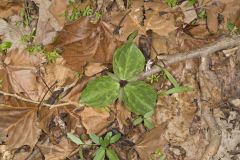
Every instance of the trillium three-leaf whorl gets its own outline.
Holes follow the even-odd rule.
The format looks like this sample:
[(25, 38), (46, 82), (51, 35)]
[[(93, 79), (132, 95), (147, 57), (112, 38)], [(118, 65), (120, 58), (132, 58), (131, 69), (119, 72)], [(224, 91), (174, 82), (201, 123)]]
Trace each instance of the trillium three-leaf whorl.
[(123, 101), (127, 108), (132, 112), (138, 114), (143, 115), (148, 112), (156, 110), (155, 109), (157, 97), (157, 94), (151, 85), (147, 84), (143, 81), (133, 81), (134, 78), (139, 75), (139, 73), (143, 71), (145, 63), (145, 59), (142, 53), (132, 41), (128, 41), (115, 51), (113, 62), (113, 68), (115, 75), (119, 80), (113, 79), (109, 76), (104, 76), (96, 79), (89, 82), (87, 86), (83, 91), (80, 98), (80, 103), (86, 104), (87, 106), (94, 107), (103, 107), (111, 104), (117, 99), (120, 94), (120, 81), (122, 80), (127, 81), (127, 85), (123, 86)]

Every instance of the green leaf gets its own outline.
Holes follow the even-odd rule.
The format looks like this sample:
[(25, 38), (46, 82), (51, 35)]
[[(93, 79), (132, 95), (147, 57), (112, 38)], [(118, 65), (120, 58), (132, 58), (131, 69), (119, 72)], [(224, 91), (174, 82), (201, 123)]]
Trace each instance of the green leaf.
[(136, 81), (134, 82), (129, 83), (124, 87), (123, 100), (123, 101), (127, 108), (132, 112), (142, 115), (151, 111), (154, 111), (156, 106), (157, 94), (153, 87), (150, 85), (142, 81)]
[(100, 108), (100, 107), (104, 107), (111, 104), (112, 103), (116, 100), (119, 94), (120, 86), (118, 82), (114, 81), (111, 77), (107, 76), (103, 76), (89, 82), (87, 86), (83, 91), (80, 98), (80, 103), (82, 103), (88, 106)]
[(112, 132), (108, 132), (105, 136), (104, 138), (104, 142), (103, 146), (106, 147), (110, 144), (110, 140), (112, 136)]
[(105, 148), (101, 147), (95, 152), (95, 156), (93, 160), (104, 160), (105, 156)]
[(9, 41), (5, 41), (1, 43), (0, 46), (0, 52), (2, 52), (8, 49), (9, 48), (11, 48), (12, 44), (13, 43)]
[(138, 34), (138, 30), (135, 30), (135, 31), (131, 33), (128, 37), (128, 41), (130, 42), (134, 40)]
[(84, 143), (80, 138), (71, 133), (67, 133), (67, 137), (73, 142), (78, 145), (83, 145)]
[(121, 139), (121, 134), (119, 133), (115, 134), (117, 135), (112, 136), (110, 140), (110, 144), (117, 143), (115, 142), (119, 141), (120, 137)]
[(164, 92), (158, 94), (161, 96), (165, 96), (176, 93), (181, 93), (185, 92), (192, 91), (192, 88), (185, 86), (181, 86), (173, 88), (172, 88)]
[(128, 42), (124, 44), (121, 47), (116, 50), (114, 55), (113, 62), (113, 69), (115, 74), (122, 80), (129, 80), (133, 78), (138, 75), (138, 74), (144, 70), (145, 60), (145, 59), (142, 53), (133, 42)]
[(179, 85), (176, 80), (170, 73), (171, 72), (169, 72), (165, 69), (163, 69), (164, 72), (168, 79), (174, 86), (174, 87), (178, 87)]
[(154, 113), (154, 111), (151, 111), (149, 112), (145, 114), (144, 113), (144, 118), (150, 118)]
[(107, 147), (106, 154), (109, 160), (120, 160), (117, 154), (114, 150), (109, 147), (108, 149)]
[(99, 139), (101, 138), (99, 137), (95, 134), (89, 134), (89, 136), (94, 143), (98, 145), (100, 145)]
[(149, 120), (148, 119), (144, 119), (144, 126), (150, 130), (150, 129), (154, 128), (154, 127), (153, 123)]
[(136, 118), (133, 122), (133, 125), (136, 126), (143, 122), (143, 118), (141, 117)]

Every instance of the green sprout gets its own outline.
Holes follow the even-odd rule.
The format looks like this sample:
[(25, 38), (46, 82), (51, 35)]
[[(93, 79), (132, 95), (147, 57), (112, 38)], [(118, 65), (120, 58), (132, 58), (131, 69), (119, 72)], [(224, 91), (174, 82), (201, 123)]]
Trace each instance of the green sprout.
[(149, 80), (151, 84), (155, 82), (158, 82), (160, 77), (160, 75), (153, 74), (152, 76), (151, 74), (151, 76), (147, 78)]
[(175, 7), (177, 4), (177, 0), (165, 0), (165, 2), (168, 6), (173, 7)]
[(76, 144), (81, 146), (80, 147), (79, 151), (80, 159), (82, 160), (84, 159), (82, 151), (82, 147), (83, 149), (84, 145), (88, 145), (97, 146), (98, 148), (95, 153), (94, 155), (95, 155), (93, 160), (104, 160), (106, 156), (109, 160), (119, 160), (119, 158), (116, 152), (112, 149), (111, 145), (115, 143), (120, 140), (121, 136), (120, 132), (114, 135), (113, 134), (112, 132), (108, 132), (104, 137), (100, 137), (94, 134), (89, 134), (90, 139), (92, 140), (92, 144), (86, 144), (78, 137), (71, 133), (69, 133), (68, 132), (67, 137)]
[(43, 52), (44, 51), (41, 45), (39, 44), (33, 44), (29, 46), (25, 49), (29, 52), (27, 53), (34, 53)]
[(207, 17), (206, 12), (207, 11), (203, 8), (202, 7), (198, 13), (198, 18), (202, 19), (206, 19)]
[(232, 34), (236, 33), (240, 33), (239, 32), (240, 29), (235, 25), (236, 24), (231, 21), (228, 21), (227, 23), (227, 27), (228, 31)]
[(45, 51), (44, 54), (45, 56), (48, 61), (48, 62), (53, 63), (55, 63), (57, 58), (60, 56), (58, 52), (55, 50), (53, 51)]
[(1, 43), (0, 46), (0, 53), (3, 53), (7, 51), (7, 49), (11, 48), (12, 44), (13, 43), (9, 41), (5, 41)]
[(154, 128), (154, 126), (150, 118), (154, 113), (152, 110), (151, 112), (149, 112), (143, 115), (144, 116), (139, 116), (133, 121), (133, 125), (136, 126), (142, 123), (143, 123), (143, 124), (147, 129), (152, 130), (150, 129)]
[(165, 160), (166, 159), (166, 155), (162, 153), (160, 149), (156, 149), (156, 151), (150, 156), (149, 160)]

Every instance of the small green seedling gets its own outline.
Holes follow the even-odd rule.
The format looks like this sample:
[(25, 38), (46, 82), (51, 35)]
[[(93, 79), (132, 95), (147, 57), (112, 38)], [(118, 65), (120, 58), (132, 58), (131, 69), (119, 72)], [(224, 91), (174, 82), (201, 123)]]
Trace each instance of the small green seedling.
[(12, 44), (13, 43), (9, 41), (5, 41), (1, 43), (0, 46), (0, 54), (6, 52), (7, 50), (7, 49), (11, 48)]
[(160, 96), (165, 96), (176, 93), (181, 93), (185, 92), (192, 91), (192, 88), (191, 88), (187, 86), (180, 86), (177, 82), (177, 81), (170, 73), (170, 72), (165, 69), (163, 69), (161, 70), (165, 73), (164, 74), (168, 80), (172, 83), (174, 87), (166, 91), (162, 92), (159, 93)]
[(175, 7), (177, 4), (177, 0), (165, 0), (165, 2), (168, 6), (173, 7)]
[(166, 159), (166, 155), (163, 154), (160, 149), (158, 149), (150, 156), (149, 160), (165, 160)]
[(149, 112), (143, 115), (144, 116), (139, 116), (133, 121), (133, 125), (135, 126), (141, 124), (142, 122), (144, 126), (150, 130), (153, 128), (154, 128), (154, 126), (150, 118), (154, 113), (155, 112), (150, 111), (152, 112)]
[(158, 82), (160, 77), (160, 75), (154, 74), (152, 75), (151, 76), (147, 78), (150, 82), (151, 84), (155, 82)]
[(195, 5), (198, 1), (199, 0), (188, 0), (187, 5), (187, 6), (191, 6)]
[(93, 9), (89, 6), (88, 6), (82, 10), (81, 11), (78, 7), (78, 4), (74, 1), (69, 1), (68, 5), (69, 5), (68, 9), (64, 12), (64, 16), (66, 19), (66, 20), (70, 22), (75, 21), (81, 17), (86, 16), (96, 15), (95, 16), (95, 21), (96, 21), (100, 20), (102, 16), (101, 12), (97, 11), (94, 13)]
[(240, 29), (235, 25), (236, 24), (230, 21), (228, 21), (227, 23), (227, 27), (228, 31), (232, 34), (237, 33), (240, 31)]
[(55, 50), (53, 51), (45, 51), (44, 54), (45, 56), (48, 61), (48, 62), (53, 63), (55, 63), (57, 58), (60, 56), (58, 52)]
[(137, 36), (136, 31), (130, 35), (128, 41), (116, 50), (114, 54), (113, 61), (113, 68), (114, 74), (111, 73), (107, 76), (103, 76), (90, 81), (87, 86), (83, 91), (80, 98), (80, 103), (84, 104), (91, 107), (100, 108), (107, 106), (115, 102), (117, 98), (123, 101), (125, 105), (130, 111), (135, 113), (138, 115), (143, 115), (147, 113), (152, 111), (154, 112), (156, 107), (157, 93), (154, 88), (150, 85), (141, 80), (137, 80), (137, 76), (144, 70), (145, 63), (145, 59), (142, 53), (133, 42), (133, 39)]
[(21, 37), (21, 41), (25, 44), (31, 44), (33, 41), (35, 37), (36, 33), (36, 28), (35, 28), (28, 34), (26, 34)]
[[(91, 145), (97, 146), (98, 148), (96, 152), (93, 160), (104, 160), (106, 156), (109, 160), (119, 160), (119, 158), (116, 152), (111, 148), (111, 144), (113, 144), (120, 140), (121, 136), (120, 132), (114, 135), (113, 136), (112, 132), (108, 132), (104, 137), (100, 137), (94, 134), (89, 134), (90, 139), (92, 140), (93, 144), (90, 144)], [(86, 144), (78, 137), (68, 132), (67, 137), (76, 144), (81, 146), (84, 145), (90, 145), (88, 144)], [(79, 152), (81, 160), (85, 159), (84, 158), (81, 150), (81, 153)]]
[(39, 44), (33, 44), (29, 46), (25, 49), (29, 52), (28, 53), (32, 54), (40, 52), (44, 52), (44, 51), (41, 45)]
[(206, 12), (207, 11), (203, 8), (202, 7), (198, 13), (198, 18), (201, 19), (206, 19), (207, 17)]

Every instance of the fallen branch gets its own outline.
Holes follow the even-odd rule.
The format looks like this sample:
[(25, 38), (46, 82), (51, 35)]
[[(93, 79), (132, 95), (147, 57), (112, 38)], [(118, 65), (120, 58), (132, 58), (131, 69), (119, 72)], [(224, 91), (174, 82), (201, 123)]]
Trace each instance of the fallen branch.
[(214, 53), (218, 51), (223, 50), (229, 48), (235, 47), (239, 45), (240, 45), (240, 36), (235, 36), (231, 37), (226, 37), (219, 40), (214, 43), (211, 44), (202, 48), (187, 52), (183, 53), (179, 53), (171, 55), (166, 55), (158, 56), (159, 60), (158, 64), (154, 66), (153, 66), (151, 70), (140, 75), (139, 79), (143, 79), (149, 76), (157, 73), (161, 71), (161, 68), (158, 66), (168, 65), (182, 61), (194, 58), (205, 57), (209, 56)]
[[(64, 106), (72, 105), (78, 108), (82, 107), (84, 106), (75, 102), (68, 102), (57, 104), (55, 104), (53, 105), (42, 102), (41, 105), (48, 107), (51, 109), (54, 108)], [(2, 91), (0, 91), (0, 95), (8, 96), (13, 97), (19, 100), (35, 104), (39, 105), (37, 104), (41, 103), (39, 101), (35, 101), (28, 99), (27, 99), (16, 94), (13, 94)]]
[(201, 59), (200, 72), (199, 79), (200, 83), (201, 99), (199, 103), (200, 107), (201, 107), (202, 115), (203, 118), (207, 124), (209, 129), (209, 135), (210, 139), (209, 143), (206, 148), (204, 153), (201, 158), (201, 160), (208, 160), (213, 158), (213, 157), (217, 152), (221, 144), (222, 134), (222, 133), (211, 111), (211, 106), (208, 105), (211, 104), (207, 101), (210, 100), (212, 98), (210, 92), (211, 92), (211, 88), (209, 89), (207, 85), (204, 81), (204, 77), (207, 75), (204, 73), (209, 71), (209, 58), (204, 57)]

